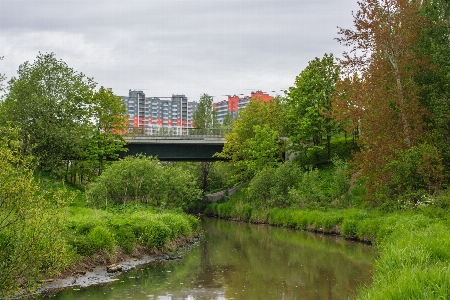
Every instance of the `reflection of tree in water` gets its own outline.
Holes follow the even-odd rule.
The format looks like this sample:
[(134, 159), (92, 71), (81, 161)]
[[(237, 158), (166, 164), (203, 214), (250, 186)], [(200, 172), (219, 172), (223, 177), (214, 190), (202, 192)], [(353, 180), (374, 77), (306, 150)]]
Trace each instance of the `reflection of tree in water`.
[[(208, 228), (208, 243), (202, 246), (201, 263), (203, 272), (201, 280), (209, 280), (214, 284), (221, 283), (225, 288), (225, 296), (241, 299), (273, 299), (285, 298), (326, 299), (347, 299), (350, 295), (354, 295), (358, 286), (370, 278), (371, 261), (372, 255), (361, 250), (365, 245), (349, 243), (340, 238), (332, 238), (285, 229), (213, 220), (207, 220), (204, 225)], [(210, 279), (203, 278), (210, 273)]]

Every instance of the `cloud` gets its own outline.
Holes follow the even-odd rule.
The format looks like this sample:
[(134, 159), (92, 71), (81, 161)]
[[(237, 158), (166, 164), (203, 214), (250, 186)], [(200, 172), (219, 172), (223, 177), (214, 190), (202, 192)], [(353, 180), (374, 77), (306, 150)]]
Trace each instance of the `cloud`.
[(102, 1), (96, 0), (60, 1), (42, 0), (26, 1), (18, 0), (10, 1), (0, 0), (0, 54), (6, 57), (0, 64), (0, 71), (11, 77), (20, 64), (27, 60), (34, 60), (38, 52), (53, 52), (71, 67), (93, 78), (101, 85), (112, 88), (116, 94), (126, 95), (129, 89), (145, 89), (147, 95), (166, 96), (176, 93), (184, 93), (196, 101), (201, 93), (209, 93), (221, 100), (220, 95), (229, 94), (249, 93), (250, 89), (277, 90), (288, 88), (310, 60), (330, 52), (339, 56), (343, 49), (333, 39), (338, 35), (336, 26), (351, 27), (351, 10), (356, 8), (356, 1), (334, 0), (311, 1), (261, 0), (204, 0)]

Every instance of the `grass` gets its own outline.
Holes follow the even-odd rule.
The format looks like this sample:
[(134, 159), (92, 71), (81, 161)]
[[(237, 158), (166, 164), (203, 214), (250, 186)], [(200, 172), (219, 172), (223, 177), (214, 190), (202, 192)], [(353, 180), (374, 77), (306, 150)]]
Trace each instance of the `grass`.
[(236, 197), (232, 196), (229, 202), (210, 204), (205, 211), (206, 214), (213, 215), (223, 218), (242, 220), (258, 223), (267, 223), (273, 225), (340, 235), (346, 238), (359, 240), (373, 244), (376, 248), (379, 254), (374, 267), (373, 282), (370, 286), (361, 287), (358, 299), (450, 299), (450, 225), (448, 214), (444, 214), (441, 207), (427, 207), (420, 209), (388, 212), (372, 209), (360, 209), (352, 208), (342, 209), (332, 208), (316, 209), (274, 208), (270, 209), (250, 208), (246, 211), (241, 208), (245, 206), (245, 198), (237, 193)]
[(96, 209), (88, 206), (84, 196), (84, 192), (42, 171), (36, 171), (34, 180), (39, 184), (40, 190), (46, 197), (51, 197), (56, 193), (60, 194), (64, 200), (64, 205), (60, 206), (65, 215), (65, 230), (66, 256), (71, 258), (72, 264), (97, 256), (102, 256), (105, 261), (114, 262), (117, 258), (117, 254), (135, 255), (139, 252), (156, 253), (172, 251), (177, 247), (192, 240), (199, 230), (199, 219), (179, 211), (159, 211), (140, 203), (129, 202), (125, 213), (123, 206), (110, 206), (105, 209)]

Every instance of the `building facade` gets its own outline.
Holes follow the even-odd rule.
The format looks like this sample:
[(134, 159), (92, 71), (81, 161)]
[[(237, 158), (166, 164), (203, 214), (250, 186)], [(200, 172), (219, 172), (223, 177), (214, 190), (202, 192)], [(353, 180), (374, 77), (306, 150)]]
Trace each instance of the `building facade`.
[(173, 95), (170, 97), (147, 97), (143, 91), (129, 90), (129, 96), (122, 97), (125, 101), (130, 122), (129, 126), (143, 133), (152, 135), (165, 134), (181, 135), (186, 134), (189, 128), (192, 127), (192, 117), (197, 107), (198, 103), (194, 101), (190, 103), (185, 95)]
[(217, 118), (219, 123), (222, 124), (224, 119), (228, 113), (232, 120), (237, 117), (239, 111), (247, 106), (252, 98), (255, 99), (260, 99), (263, 101), (268, 101), (274, 98), (274, 97), (260, 91), (251, 92), (251, 96), (246, 96), (240, 97), (235, 95), (231, 96), (228, 96), (228, 99), (219, 102), (213, 103), (213, 108), (217, 113)]

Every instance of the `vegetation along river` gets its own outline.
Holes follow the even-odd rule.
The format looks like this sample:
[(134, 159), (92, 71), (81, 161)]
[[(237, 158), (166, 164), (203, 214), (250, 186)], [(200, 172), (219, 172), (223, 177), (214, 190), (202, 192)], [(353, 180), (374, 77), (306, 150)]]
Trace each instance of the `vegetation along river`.
[(372, 266), (376, 254), (369, 245), (347, 241), (340, 237), (328, 236), (261, 225), (256, 225), (211, 219), (204, 219), (202, 223), (203, 237), (192, 249), (181, 254), (184, 258), (177, 260), (156, 262), (124, 273), (114, 282), (98, 286), (92, 286), (85, 288), (69, 288), (51, 296), (51, 299), (227, 299), (345, 299), (355, 298), (358, 286), (370, 283)]

